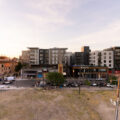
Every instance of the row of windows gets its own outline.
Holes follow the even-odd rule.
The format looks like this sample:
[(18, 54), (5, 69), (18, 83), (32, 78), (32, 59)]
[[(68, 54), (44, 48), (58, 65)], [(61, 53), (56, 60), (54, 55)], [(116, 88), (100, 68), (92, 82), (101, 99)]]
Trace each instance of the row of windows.
[[(105, 64), (100, 66), (108, 67), (112, 67), (112, 64), (106, 65), (108, 64)], [(95, 66), (97, 65), (95, 64), (90, 64)]]

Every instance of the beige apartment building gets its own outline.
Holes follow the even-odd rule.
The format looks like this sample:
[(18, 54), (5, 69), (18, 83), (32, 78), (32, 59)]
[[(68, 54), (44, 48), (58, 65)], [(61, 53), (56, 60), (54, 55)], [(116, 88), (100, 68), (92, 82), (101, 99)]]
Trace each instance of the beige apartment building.
[(20, 57), (20, 62), (24, 63), (29, 64), (30, 52), (29, 50), (24, 50), (23, 52), (22, 50), (22, 55)]
[(67, 48), (50, 48), (49, 51), (49, 64), (54, 65), (60, 64), (64, 64), (65, 62), (65, 56)]

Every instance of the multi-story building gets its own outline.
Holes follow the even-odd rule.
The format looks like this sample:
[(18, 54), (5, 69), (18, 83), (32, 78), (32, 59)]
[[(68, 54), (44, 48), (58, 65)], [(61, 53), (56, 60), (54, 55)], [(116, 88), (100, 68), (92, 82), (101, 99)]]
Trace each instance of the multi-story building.
[(71, 64), (72, 58), (72, 52), (66, 52), (65, 57), (65, 63), (67, 66), (71, 66), (72, 62)]
[(81, 52), (75, 52), (72, 56), (72, 65), (76, 65), (74, 64), (79, 65), (89, 65), (89, 55), (90, 51), (89, 46), (84, 46), (81, 48)]
[(114, 56), (113, 51), (95, 51), (90, 53), (90, 59), (89, 57), (90, 61), (89, 60), (90, 64), (90, 65), (97, 66), (105, 66), (109, 68), (109, 69), (113, 69), (114, 67)]
[(95, 52), (90, 52), (89, 60), (89, 64), (95, 66), (100, 66), (101, 65), (100, 61), (101, 63), (100, 57), (101, 59), (100, 55), (100, 51), (93, 51)]
[(64, 64), (65, 64), (65, 55), (67, 48), (53, 48), (49, 49), (49, 64), (51, 65)]
[(39, 49), (39, 64), (42, 65), (48, 65), (49, 63), (49, 49)]
[(72, 56), (72, 64), (75, 65), (84, 65), (84, 52), (75, 52)]
[(81, 48), (81, 52), (89, 53), (91, 51), (89, 47), (90, 46), (84, 46), (82, 47)]
[(39, 48), (31, 47), (29, 49), (29, 61), (30, 65), (39, 65), (39, 61), (40, 63), (39, 58)]
[(30, 47), (28, 51), (24, 51), (22, 52), (22, 56), (20, 57), (20, 61), (23, 61), (28, 62), (29, 60), (29, 64), (33, 66), (34, 64), (35, 66), (38, 65), (44, 66), (48, 65), (52, 65), (63, 64), (65, 63), (65, 55), (67, 48), (55, 48), (45, 49), (41, 49), (34, 47)]
[(20, 57), (20, 62), (29, 64), (30, 52), (29, 50), (24, 50), (23, 52), (22, 50), (22, 55)]
[(113, 51), (114, 55), (114, 70), (120, 70), (120, 47), (112, 47), (104, 50), (107, 51), (111, 51), (109, 50)]
[(15, 66), (17, 65), (17, 61), (15, 59), (11, 59), (5, 56), (0, 56), (0, 75), (5, 75), (14, 74), (15, 70)]

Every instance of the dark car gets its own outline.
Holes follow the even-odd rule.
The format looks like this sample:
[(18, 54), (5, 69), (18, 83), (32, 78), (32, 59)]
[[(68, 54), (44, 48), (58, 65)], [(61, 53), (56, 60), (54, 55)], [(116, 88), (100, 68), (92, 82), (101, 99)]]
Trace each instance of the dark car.
[(99, 83), (98, 86), (100, 87), (104, 87), (106, 85), (103, 83)]

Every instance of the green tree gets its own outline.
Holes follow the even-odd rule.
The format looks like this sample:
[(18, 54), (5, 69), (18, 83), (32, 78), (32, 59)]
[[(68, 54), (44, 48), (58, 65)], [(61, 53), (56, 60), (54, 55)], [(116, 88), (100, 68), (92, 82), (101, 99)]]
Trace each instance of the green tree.
[(110, 75), (108, 81), (106, 81), (112, 84), (117, 84), (117, 81), (118, 77), (114, 75)]
[(15, 72), (19, 72), (22, 68), (23, 66), (20, 61), (16, 66), (15, 68)]
[(92, 83), (88, 80), (85, 80), (85, 85), (86, 85), (90, 86), (91, 84)]
[(51, 72), (50, 74), (50, 71), (47, 75), (47, 82), (55, 86), (59, 86), (63, 84), (65, 81), (65, 79), (63, 75), (57, 72)]

